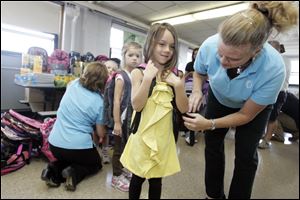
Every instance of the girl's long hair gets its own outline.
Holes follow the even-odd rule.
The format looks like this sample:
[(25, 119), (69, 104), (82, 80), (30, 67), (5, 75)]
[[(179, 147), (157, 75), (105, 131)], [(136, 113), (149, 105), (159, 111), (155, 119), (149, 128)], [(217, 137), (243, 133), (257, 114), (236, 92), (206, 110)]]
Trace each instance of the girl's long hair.
[(153, 51), (166, 30), (170, 31), (173, 36), (174, 40), (174, 49), (172, 58), (165, 65), (164, 71), (165, 70), (169, 70), (174, 67), (176, 67), (178, 60), (178, 37), (175, 28), (171, 25), (167, 23), (156, 23), (150, 27), (144, 47), (144, 50), (143, 50), (145, 62), (146, 63), (148, 62), (153, 54)]

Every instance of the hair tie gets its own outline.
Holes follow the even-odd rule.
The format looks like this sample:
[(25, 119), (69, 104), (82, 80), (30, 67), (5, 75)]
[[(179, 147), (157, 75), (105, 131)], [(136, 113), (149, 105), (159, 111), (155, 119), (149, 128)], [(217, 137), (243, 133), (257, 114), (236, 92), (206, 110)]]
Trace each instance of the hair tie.
[(272, 21), (271, 17), (270, 19), (269, 16), (269, 10), (265, 8), (257, 8), (259, 7), (255, 8), (260, 12), (269, 20), (270, 24), (273, 24)]
[(268, 9), (264, 8), (257, 8), (258, 12), (259, 11), (267, 17), (269, 16), (269, 12)]

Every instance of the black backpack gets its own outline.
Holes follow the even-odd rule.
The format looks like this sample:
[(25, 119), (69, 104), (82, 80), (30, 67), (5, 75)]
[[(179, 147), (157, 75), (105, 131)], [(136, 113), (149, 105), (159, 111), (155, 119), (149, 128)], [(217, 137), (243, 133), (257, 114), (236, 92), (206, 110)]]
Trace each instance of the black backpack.
[(112, 75), (111, 79), (106, 83), (104, 94), (104, 114), (103, 119), (104, 117), (104, 123), (108, 128), (112, 129), (114, 128), (113, 109), (114, 94), (115, 84), (115, 79), (117, 74), (121, 74), (124, 80), (124, 94), (122, 98), (121, 103), (120, 113), (122, 114), (126, 108), (130, 105), (131, 105), (131, 81), (128, 75), (124, 70), (121, 70)]
[[(175, 141), (177, 143), (179, 131), (180, 125), (182, 122), (183, 124), (182, 114), (178, 109), (175, 101), (176, 97), (174, 88), (171, 86), (174, 96), (171, 102), (171, 103), (173, 107), (172, 117), (173, 123), (173, 130)], [(137, 111), (132, 122), (130, 126), (129, 133), (135, 134), (137, 132), (141, 117), (141, 113), (142, 111), (138, 112)], [(153, 89), (156, 84), (156, 79), (153, 79), (151, 83), (148, 95), (148, 97), (150, 97), (152, 93)], [(132, 110), (132, 105), (131, 108)]]

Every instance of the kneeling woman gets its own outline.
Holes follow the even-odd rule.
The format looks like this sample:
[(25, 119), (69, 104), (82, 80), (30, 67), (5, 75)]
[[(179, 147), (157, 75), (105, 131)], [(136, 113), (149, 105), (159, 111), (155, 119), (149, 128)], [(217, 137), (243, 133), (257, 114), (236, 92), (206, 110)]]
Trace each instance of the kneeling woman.
[[(103, 125), (103, 98), (101, 95), (104, 91), (106, 81), (108, 77), (108, 72), (105, 65), (95, 62), (88, 64), (82, 76), (70, 83), (61, 101), (57, 114), (57, 118), (49, 137), (50, 149), (53, 154), (57, 159), (55, 162), (48, 164), (42, 173), (41, 178), (45, 181), (48, 186), (57, 187), (63, 182), (66, 182), (66, 190), (76, 191), (76, 185), (88, 175), (95, 174), (102, 168), (101, 159), (94, 143), (93, 138), (97, 138), (97, 142), (101, 143), (105, 135), (105, 130)], [(96, 137), (93, 137), (94, 127), (96, 127)]]

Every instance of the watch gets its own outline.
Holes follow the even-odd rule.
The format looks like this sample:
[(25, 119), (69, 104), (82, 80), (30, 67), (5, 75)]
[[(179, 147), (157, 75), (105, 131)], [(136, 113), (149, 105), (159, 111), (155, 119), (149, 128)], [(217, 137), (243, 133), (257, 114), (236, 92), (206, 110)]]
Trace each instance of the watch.
[(210, 120), (212, 125), (211, 126), (211, 130), (215, 130), (216, 128), (216, 126), (215, 119), (212, 119)]

